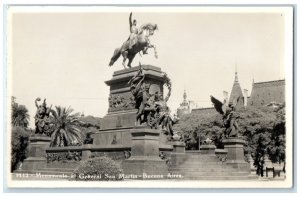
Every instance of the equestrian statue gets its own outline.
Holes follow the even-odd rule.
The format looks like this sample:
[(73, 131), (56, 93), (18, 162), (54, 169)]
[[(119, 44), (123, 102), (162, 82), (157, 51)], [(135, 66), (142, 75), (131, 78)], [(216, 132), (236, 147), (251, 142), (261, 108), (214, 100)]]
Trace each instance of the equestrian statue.
[(146, 55), (149, 48), (153, 48), (155, 53), (155, 57), (157, 58), (157, 56), (156, 47), (150, 43), (149, 37), (153, 35), (155, 30), (159, 30), (157, 24), (149, 23), (143, 24), (138, 30), (137, 25), (137, 21), (135, 20), (132, 21), (132, 14), (131, 12), (129, 18), (130, 30), (130, 35), (128, 39), (124, 42), (120, 48), (116, 48), (112, 57), (110, 61), (109, 66), (113, 66), (113, 65), (118, 59), (121, 55), (123, 56), (123, 60), (122, 65), (123, 63), (124, 68), (126, 68), (126, 60), (128, 59), (127, 67), (131, 68), (131, 64), (136, 54), (141, 52)]

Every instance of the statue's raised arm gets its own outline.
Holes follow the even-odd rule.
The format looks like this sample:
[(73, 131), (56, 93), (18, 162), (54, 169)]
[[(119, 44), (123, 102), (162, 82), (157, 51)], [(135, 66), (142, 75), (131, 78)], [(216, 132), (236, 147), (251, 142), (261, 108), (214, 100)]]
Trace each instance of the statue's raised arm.
[(129, 23), (130, 27), (129, 25), (130, 29), (130, 33), (131, 32), (131, 28), (133, 24), (132, 21), (132, 13), (131, 11), (129, 18)]
[(35, 105), (38, 109), (39, 107), (39, 106), (37, 102), (42, 100), (41, 99), (40, 97), (39, 97), (35, 99)]

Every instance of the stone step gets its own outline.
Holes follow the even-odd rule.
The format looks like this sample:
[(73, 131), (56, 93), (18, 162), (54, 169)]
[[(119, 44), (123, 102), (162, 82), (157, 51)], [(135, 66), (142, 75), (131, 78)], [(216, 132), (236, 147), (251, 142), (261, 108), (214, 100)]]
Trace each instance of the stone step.
[(172, 170), (177, 171), (175, 170), (182, 171), (193, 171), (198, 172), (196, 171), (207, 172), (216, 172), (227, 171), (231, 171), (233, 172), (237, 170), (233, 168), (226, 168), (228, 167), (224, 168), (197, 168), (181, 167), (172, 167), (168, 169)]
[(197, 170), (206, 169), (233, 169), (232, 167), (224, 165), (214, 165), (213, 167), (213, 165), (208, 168), (207, 166), (201, 165), (191, 164), (187, 164), (189, 165), (172, 165), (168, 167), (170, 168), (178, 169), (177, 168), (187, 169), (185, 168), (190, 169), (197, 169), (195, 170), (199, 169)]
[(209, 154), (211, 155), (205, 154), (186, 154), (186, 157), (191, 158), (213, 158), (217, 156), (214, 154)]
[(208, 172), (179, 172), (175, 171), (177, 172), (172, 172), (170, 173), (179, 174), (185, 177), (193, 177), (210, 176), (222, 176), (226, 177), (233, 176), (249, 176), (250, 174), (245, 172), (241, 173), (243, 172), (214, 172), (216, 173)]
[(181, 167), (177, 167), (175, 168), (170, 168), (171, 171), (184, 172), (236, 172), (236, 170), (232, 168), (193, 168)]
[(245, 172), (250, 174), (250, 172), (243, 170), (238, 171), (234, 169), (227, 168), (221, 169), (223, 168), (215, 169), (201, 169), (185, 168), (171, 168), (168, 170), (172, 171), (171, 170), (175, 172), (193, 173), (194, 172), (232, 172), (241, 173), (245, 173)]
[(207, 153), (198, 151), (199, 152), (194, 152), (186, 151), (185, 153), (188, 155), (210, 155), (208, 154)]
[(199, 157), (186, 157), (186, 160), (189, 161), (200, 161), (204, 162), (217, 161), (221, 161), (216, 157), (209, 157), (205, 158)]
[[(203, 168), (182, 168), (178, 167), (176, 168), (170, 168), (169, 170), (181, 172), (238, 172), (234, 169), (230, 168), (214, 168), (216, 169), (211, 168), (207, 169)], [(246, 171), (242, 171), (240, 172), (244, 172)]]
[(186, 159), (185, 160), (185, 161), (196, 162), (200, 162), (204, 163), (211, 162), (223, 162), (221, 161), (217, 158), (203, 159), (199, 158), (199, 159), (192, 158), (188, 158)]
[(204, 162), (190, 161), (186, 161), (180, 164), (181, 165), (188, 165), (197, 167), (198, 166), (210, 167), (210, 166), (214, 167), (215, 166), (226, 166), (226, 163), (220, 161), (218, 162)]
[(206, 165), (204, 166), (217, 165), (224, 165), (225, 163), (221, 161), (212, 161), (208, 162), (200, 161), (194, 161), (188, 160), (190, 161), (185, 161), (181, 164), (183, 165), (186, 164), (197, 165), (202, 166)]
[(195, 167), (196, 166), (191, 166), (179, 165), (181, 166), (177, 166), (169, 167), (173, 169), (184, 170), (189, 170), (189, 171), (193, 170), (197, 171), (196, 170), (202, 171), (209, 170), (234, 170), (236, 169), (227, 166), (225, 167), (219, 166), (208, 168), (203, 166), (199, 166)]
[(224, 165), (225, 167), (226, 163), (224, 162), (219, 161), (208, 162), (192, 161), (185, 161), (179, 165), (185, 165), (204, 166), (208, 167), (211, 166), (220, 166)]
[(234, 180), (238, 181), (243, 180), (251, 180), (255, 181), (259, 179), (257, 178), (259, 177), (250, 175), (248, 176), (207, 176), (191, 177), (184, 177), (179, 180), (202, 180), (206, 181), (211, 180)]

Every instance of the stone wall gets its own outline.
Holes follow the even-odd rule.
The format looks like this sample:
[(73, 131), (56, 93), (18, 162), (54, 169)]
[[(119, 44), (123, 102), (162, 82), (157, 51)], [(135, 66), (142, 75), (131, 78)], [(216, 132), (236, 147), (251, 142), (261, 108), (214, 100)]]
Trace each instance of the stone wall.
[(218, 114), (218, 113), (215, 109), (214, 107), (210, 107), (208, 108), (200, 108), (192, 109), (191, 113), (204, 114), (206, 115), (211, 114)]

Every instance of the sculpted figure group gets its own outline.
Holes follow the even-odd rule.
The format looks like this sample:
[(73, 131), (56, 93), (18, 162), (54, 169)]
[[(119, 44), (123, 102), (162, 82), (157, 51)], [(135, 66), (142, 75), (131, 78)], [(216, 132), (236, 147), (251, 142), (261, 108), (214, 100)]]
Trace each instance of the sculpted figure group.
[(50, 132), (51, 124), (50, 115), (52, 104), (49, 108), (48, 106), (47, 108), (46, 99), (44, 99), (43, 103), (39, 105), (37, 101), (41, 101), (40, 97), (35, 100), (35, 104), (37, 108), (37, 111), (35, 117), (35, 124), (36, 128), (35, 133), (40, 135), (45, 134), (48, 136), (52, 135), (51, 134)]
[(138, 109), (136, 119), (136, 125), (146, 125), (152, 128), (156, 129), (160, 126), (168, 135), (173, 136), (174, 132), (172, 126), (175, 121), (171, 118), (170, 114), (170, 110), (166, 103), (170, 93), (169, 91), (168, 96), (164, 99), (162, 95), (158, 92), (151, 94), (149, 91), (151, 85), (144, 82), (145, 76), (144, 71), (141, 66), (136, 75), (130, 79), (129, 83), (130, 85), (130, 89), (135, 99), (136, 104), (135, 108)]
[(234, 137), (239, 137), (239, 128), (238, 123), (239, 115), (236, 111), (236, 106), (239, 100), (239, 98), (237, 98), (235, 104), (231, 103), (230, 102), (228, 106), (226, 106), (226, 102), (223, 103), (217, 99), (212, 96), (211, 95), (211, 100), (215, 107), (216, 111), (223, 115), (223, 124), (225, 128), (224, 134), (225, 136), (225, 138)]

